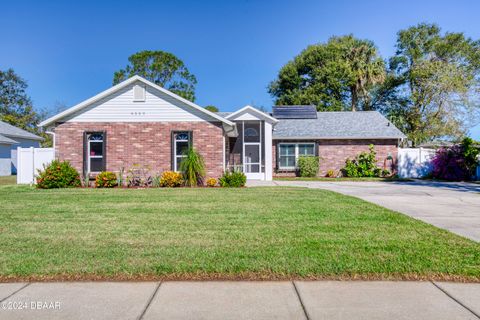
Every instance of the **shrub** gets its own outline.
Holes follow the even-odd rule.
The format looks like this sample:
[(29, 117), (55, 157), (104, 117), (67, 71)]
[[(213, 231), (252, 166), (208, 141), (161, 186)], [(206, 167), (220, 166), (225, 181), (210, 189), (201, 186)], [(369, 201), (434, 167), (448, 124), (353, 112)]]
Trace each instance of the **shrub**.
[(369, 145), (369, 152), (362, 152), (353, 159), (346, 159), (345, 166), (342, 170), (343, 175), (347, 177), (378, 177), (382, 174), (382, 170), (376, 166), (376, 153), (373, 145)]
[(156, 174), (158, 175), (153, 176), (152, 179), (152, 186), (155, 187), (159, 187), (161, 186), (160, 183), (161, 178), (160, 175)]
[[(466, 137), (462, 140), (461, 144), (463, 156), (464, 157), (465, 169), (469, 178), (472, 178), (476, 173), (476, 169), (479, 164), (480, 149), (477, 142), (470, 138)], [(477, 144), (477, 146), (474, 145)]]
[(203, 178), (205, 174), (205, 166), (203, 158), (195, 149), (189, 148), (185, 154), (186, 157), (184, 157), (180, 165), (180, 170), (182, 173), (184, 181), (186, 186), (190, 186), (191, 187), (203, 184)]
[(461, 144), (439, 149), (432, 160), (432, 166), (433, 168), (431, 174), (433, 178), (456, 181), (463, 180), (469, 180), (474, 176), (478, 161), (477, 158), (480, 152), (479, 148), (474, 146), (474, 141), (469, 138), (464, 138)]
[(118, 185), (117, 176), (115, 173), (108, 171), (104, 171), (97, 175), (95, 179), (95, 187), (100, 188), (110, 188), (114, 187)]
[(219, 182), (220, 186), (225, 187), (241, 187), (245, 186), (246, 182), (246, 177), (244, 173), (239, 171), (227, 171), (219, 178)]
[(133, 167), (128, 170), (127, 179), (127, 186), (130, 187), (148, 187), (152, 185), (152, 178), (150, 175), (150, 171), (148, 167), (135, 164)]
[(160, 186), (163, 187), (177, 187), (182, 186), (183, 182), (182, 174), (177, 172), (171, 171), (165, 171), (164, 173), (163, 171), (160, 181)]
[(298, 158), (298, 162), (299, 174), (302, 177), (314, 177), (318, 174), (319, 166), (319, 158), (315, 156), (301, 156)]
[(433, 178), (456, 181), (463, 180), (466, 178), (465, 174), (464, 165), (464, 161), (461, 150), (460, 146), (456, 145), (451, 147), (446, 147), (438, 149), (435, 155), (432, 160), (432, 170), (431, 174)]
[(71, 166), (71, 165), (68, 161), (64, 161), (54, 160), (49, 165), (45, 166), (43, 170), (38, 170), (37, 184), (37, 188), (47, 189), (56, 188), (60, 188), (77, 187), (81, 186), (80, 176), (77, 170)]
[(214, 178), (210, 178), (206, 180), (206, 183), (208, 187), (215, 187), (217, 184), (217, 180)]
[(382, 170), (381, 171), (381, 176), (383, 177), (387, 177), (392, 176), (392, 174), (389, 170), (385, 169), (384, 169)]
[(326, 176), (327, 177), (331, 178), (335, 178), (336, 176), (336, 174), (334, 170), (332, 169), (331, 169), (327, 171)]

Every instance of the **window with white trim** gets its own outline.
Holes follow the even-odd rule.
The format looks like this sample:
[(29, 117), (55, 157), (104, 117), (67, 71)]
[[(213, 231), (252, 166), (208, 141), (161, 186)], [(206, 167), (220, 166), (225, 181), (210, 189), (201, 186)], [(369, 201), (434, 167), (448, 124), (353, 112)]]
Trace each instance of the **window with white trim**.
[(104, 143), (104, 133), (100, 132), (93, 133), (87, 133), (87, 172), (100, 172), (105, 170)]
[(180, 165), (182, 161), (186, 156), (186, 152), (187, 152), (191, 145), (191, 132), (187, 131), (182, 131), (180, 132), (174, 132), (173, 135), (174, 141), (173, 145), (174, 167), (174, 171), (180, 171)]
[(278, 149), (278, 166), (280, 170), (295, 170), (297, 166), (297, 161), (299, 156), (315, 156), (315, 143), (280, 143)]

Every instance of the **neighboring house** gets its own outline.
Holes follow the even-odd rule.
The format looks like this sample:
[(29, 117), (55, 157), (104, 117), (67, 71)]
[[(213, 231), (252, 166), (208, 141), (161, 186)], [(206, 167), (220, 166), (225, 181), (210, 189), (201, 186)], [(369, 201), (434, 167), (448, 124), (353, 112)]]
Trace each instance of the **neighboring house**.
[(11, 125), (0, 120), (0, 176), (5, 176), (13, 174), (16, 174), (17, 168), (17, 147), (39, 147), (43, 138), (24, 130)]
[(114, 171), (127, 170), (135, 165), (144, 165), (153, 171), (178, 170), (185, 150), (191, 145), (202, 154), (205, 160), (207, 177), (218, 177), (226, 170), (234, 168), (244, 171), (249, 179), (271, 180), (274, 175), (294, 174), (298, 155), (319, 155), (322, 176), (329, 169), (339, 170), (343, 166), (346, 158), (367, 150), (369, 144), (375, 144), (380, 165), (390, 165), (386, 159), (390, 158), (395, 161), (399, 142), (406, 137), (392, 124), (377, 112), (317, 112), (310, 106), (274, 107), (274, 114), (268, 114), (249, 106), (232, 113), (213, 113), (139, 76), (135, 76), (79, 104), (44, 121), (40, 125), (54, 132), (54, 144), (57, 158), (70, 161), (80, 172), (94, 174), (104, 170)]

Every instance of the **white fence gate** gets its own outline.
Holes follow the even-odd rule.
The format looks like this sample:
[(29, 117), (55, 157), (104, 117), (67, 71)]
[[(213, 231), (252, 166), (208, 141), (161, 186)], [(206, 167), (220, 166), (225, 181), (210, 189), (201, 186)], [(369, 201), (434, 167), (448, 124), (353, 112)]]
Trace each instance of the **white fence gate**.
[(436, 153), (436, 149), (416, 148), (398, 148), (398, 157), (397, 162), (398, 174), (400, 178), (420, 178), (428, 174), (432, 170), (431, 164), (431, 160)]
[(50, 163), (54, 158), (55, 154), (53, 148), (25, 148), (17, 147), (17, 184), (31, 184), (35, 183), (35, 178), (39, 169), (43, 169), (43, 165)]

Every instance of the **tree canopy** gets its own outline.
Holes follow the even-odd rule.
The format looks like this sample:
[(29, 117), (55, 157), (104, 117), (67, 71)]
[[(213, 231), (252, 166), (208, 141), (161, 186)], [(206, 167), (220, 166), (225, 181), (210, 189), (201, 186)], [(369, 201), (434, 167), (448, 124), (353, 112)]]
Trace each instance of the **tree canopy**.
[(34, 110), (30, 97), (27, 95), (26, 90), (28, 86), (25, 80), (16, 74), (12, 68), (5, 71), (0, 70), (0, 120), (34, 133), (38, 133), (37, 124), (41, 116)]
[(191, 101), (195, 101), (195, 86), (197, 81), (194, 75), (190, 73), (182, 61), (174, 55), (170, 53), (162, 51), (150, 51), (146, 50), (135, 53), (128, 58), (129, 64), (123, 69), (116, 71), (114, 74), (113, 84), (117, 84), (122, 81), (135, 75), (141, 76), (152, 82), (173, 92)]
[(327, 43), (309, 46), (291, 61), (281, 68), (277, 78), (269, 86), (269, 92), (275, 99), (276, 105), (315, 104), (320, 111), (337, 110), (371, 110), (371, 99), (370, 92), (375, 85), (382, 83), (385, 77), (385, 65), (373, 42), (356, 38), (352, 35), (339, 37), (331, 37)]
[(479, 111), (478, 96), (479, 91), (480, 53), (479, 42), (466, 37), (461, 33), (448, 33), (442, 34), (438, 25), (422, 23), (399, 32), (396, 47), (396, 54), (389, 60), (389, 77), (393, 84), (381, 90), (378, 108), (386, 113), (399, 128), (406, 133), (414, 145), (430, 140), (447, 137), (460, 138), (471, 124), (471, 120), (476, 119)]
[(326, 43), (309, 46), (281, 69), (276, 80), (270, 83), (268, 90), (278, 105), (313, 104), (321, 111), (344, 110), (378, 110), (382, 112), (407, 135), (414, 145), (430, 140), (447, 138), (458, 140), (468, 128), (478, 123), (480, 116), (479, 94), (480, 90), (480, 42), (467, 37), (462, 33), (442, 32), (436, 24), (421, 23), (398, 32), (395, 55), (388, 60), (388, 67), (381, 58), (373, 42), (356, 38), (351, 35), (340, 37), (333, 37)]
[(213, 112), (219, 112), (219, 110), (216, 106), (212, 105), (209, 105), (204, 107), (205, 109), (210, 111)]

